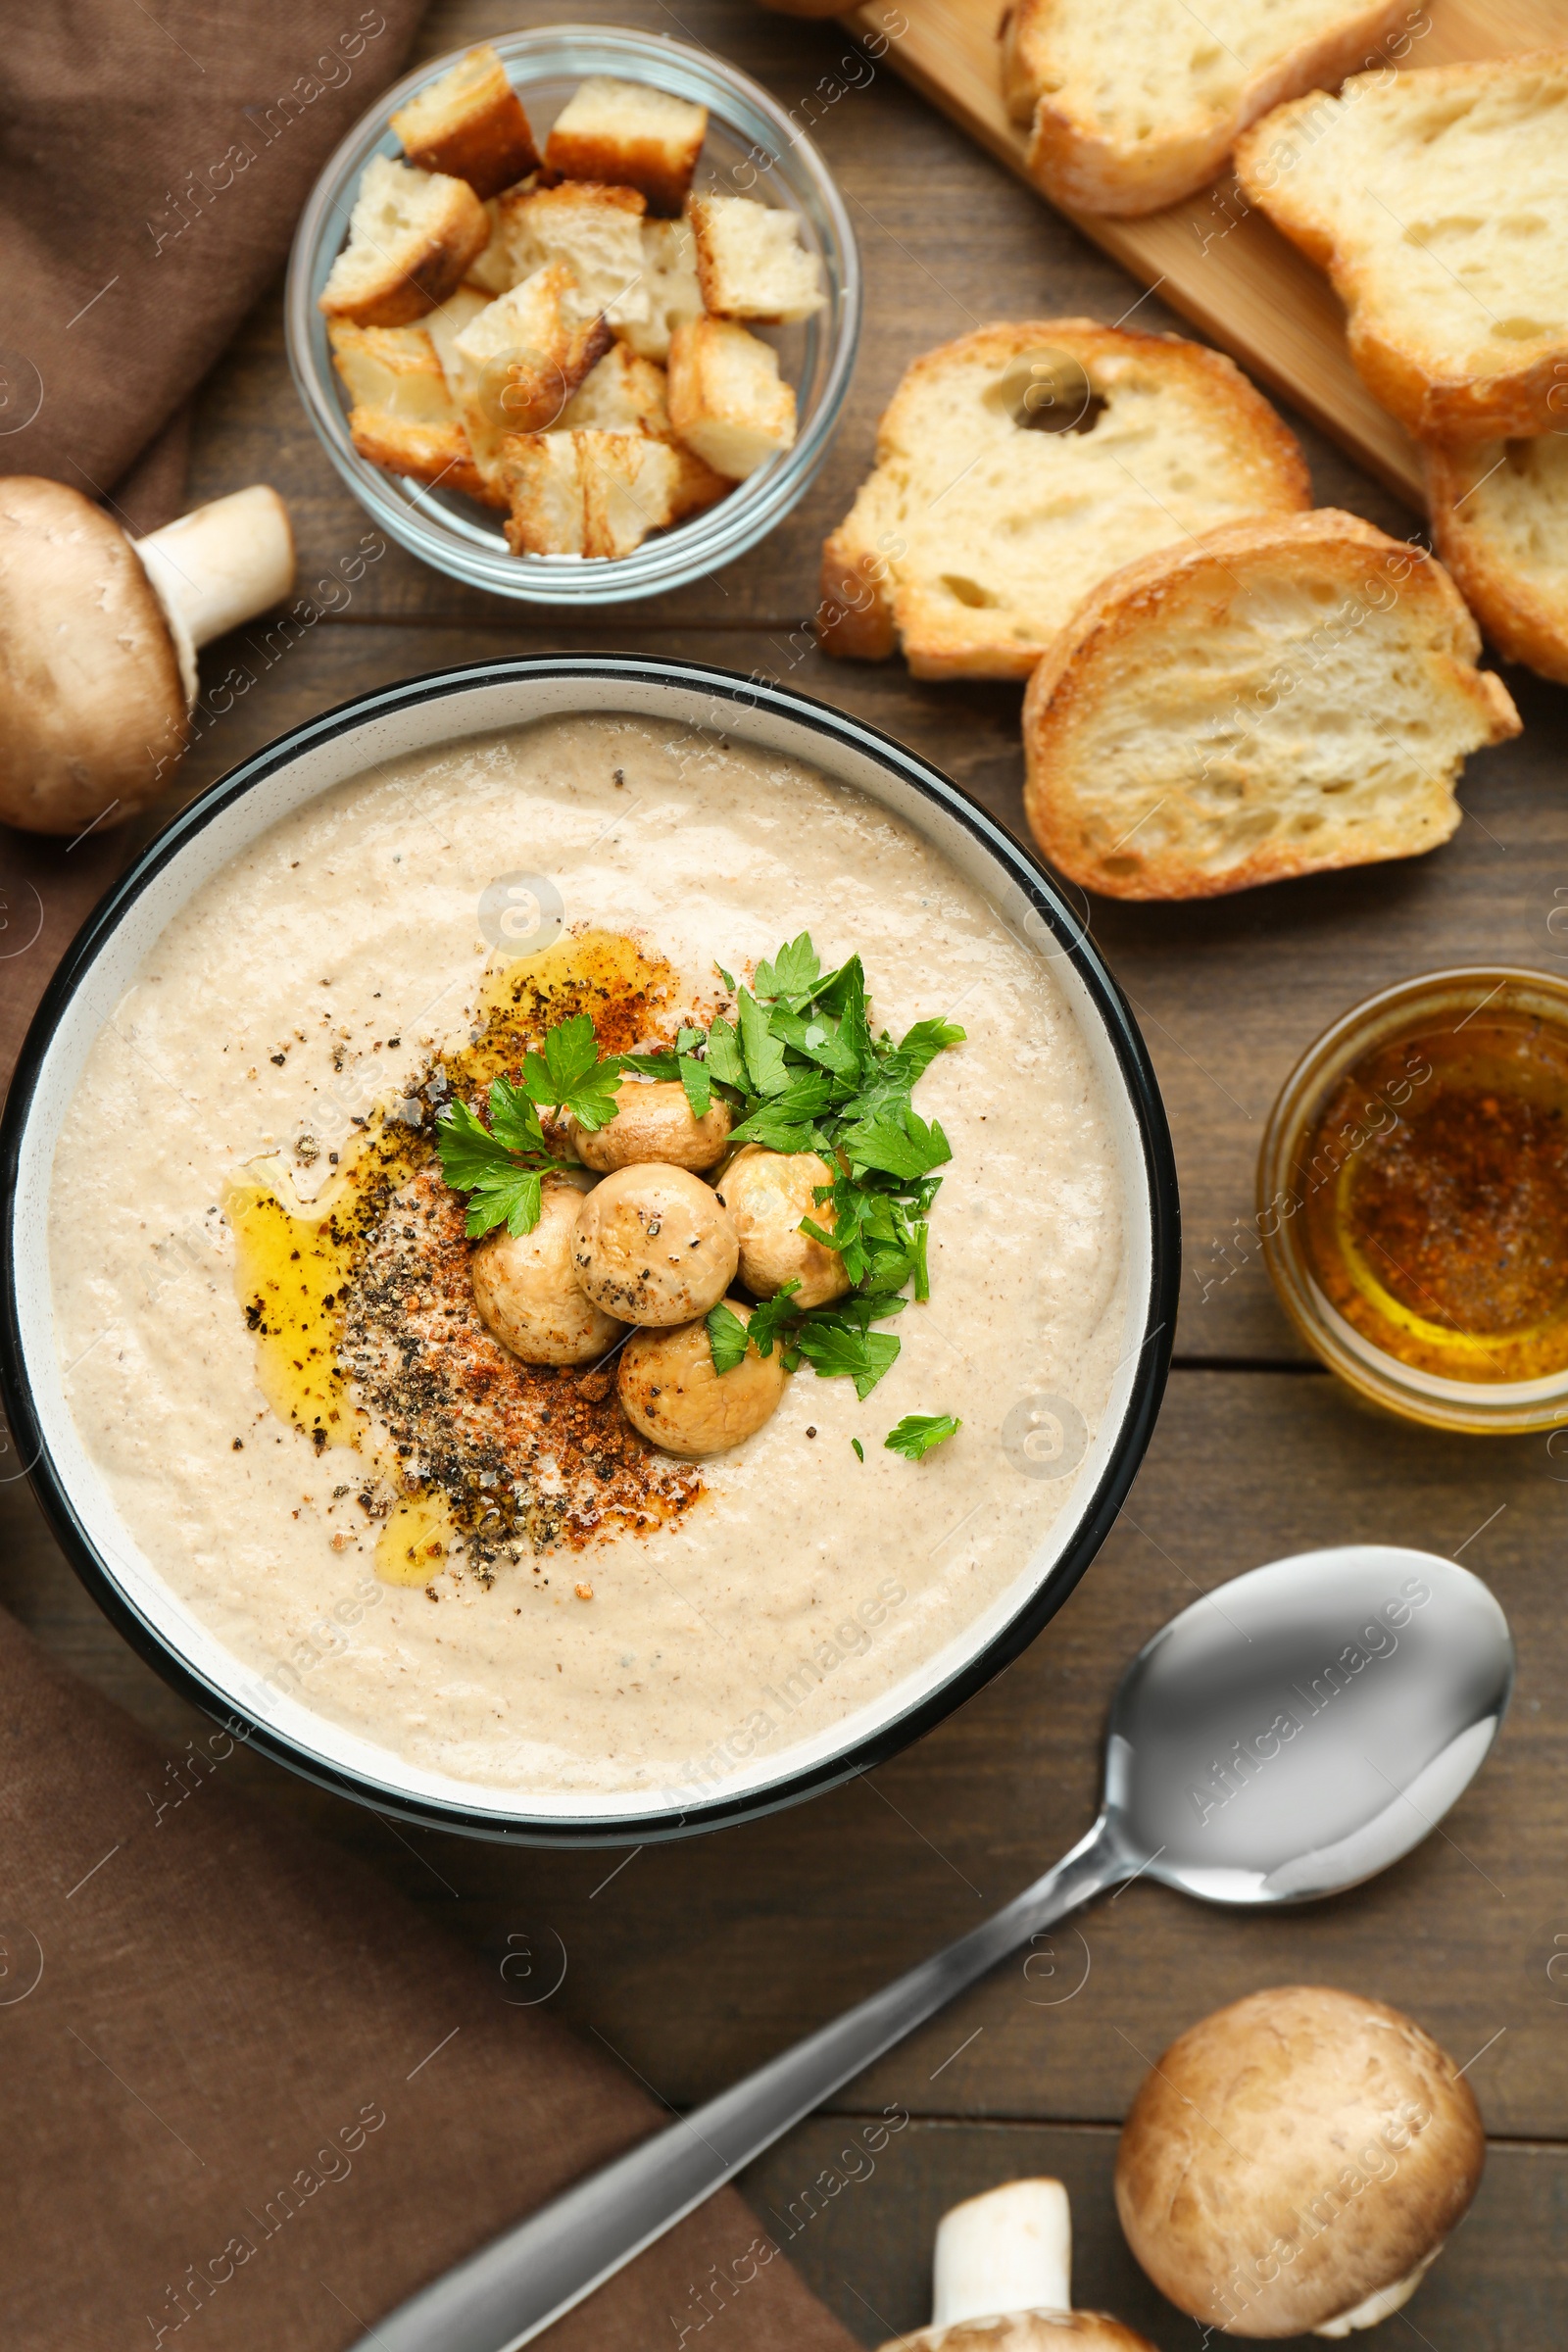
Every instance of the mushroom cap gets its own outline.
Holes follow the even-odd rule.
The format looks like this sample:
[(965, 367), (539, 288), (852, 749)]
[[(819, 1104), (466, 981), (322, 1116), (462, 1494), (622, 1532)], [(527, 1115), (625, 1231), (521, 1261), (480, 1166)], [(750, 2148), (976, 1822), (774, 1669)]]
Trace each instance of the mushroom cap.
[(35, 833), (76, 834), (114, 808), (115, 822), (157, 798), (188, 740), (188, 714), (173, 639), (147, 573), (121, 526), (77, 491), (46, 478), (16, 476), (0, 480), (0, 819)]
[[(694, 1459), (725, 1451), (749, 1438), (768, 1420), (782, 1398), (786, 1378), (777, 1347), (765, 1359), (751, 1346), (739, 1363), (721, 1375), (714, 1371), (706, 1321), (699, 1319), (672, 1329), (636, 1332), (621, 1353), (616, 1390), (627, 1418), (647, 1439), (666, 1451)], [(750, 1309), (737, 1299), (725, 1302), (742, 1323), (749, 1321)]]
[(895, 2338), (881, 2352), (1155, 2352), (1149, 2339), (1108, 2315), (1086, 2311), (1055, 2313), (1032, 2311), (956, 2322), (944, 2328), (930, 2328)]
[(617, 1088), (615, 1116), (599, 1129), (589, 1133), (569, 1114), (559, 1123), (572, 1150), (585, 1166), (603, 1173), (632, 1164), (656, 1162), (697, 1171), (714, 1166), (723, 1154), (732, 1122), (729, 1107), (715, 1092), (702, 1121), (694, 1118), (680, 1081), (646, 1081), (627, 1075)]
[(1332, 1988), (1293, 1986), (1260, 1991), (1200, 2021), (1174, 2043), (1144, 2081), (1122, 2133), (1115, 2179), (1116, 2201), (1125, 2235), (1142, 2267), (1167, 2297), (1202, 2324), (1248, 2338), (1289, 2337), (1331, 2321), (1409, 2276), (1449, 2234), (1475, 2195), (1486, 2152), (1481, 2119), (1471, 2090), (1434, 2039), (1393, 2007)]
[(626, 1328), (602, 1311), (579, 1287), (572, 1264), (572, 1243), (581, 1196), (573, 1184), (547, 1176), (542, 1187), (540, 1219), (531, 1232), (515, 1236), (503, 1229), (481, 1243), (470, 1259), (470, 1277), (480, 1317), (495, 1337), (523, 1362), (570, 1366), (601, 1356)]
[(801, 1308), (823, 1304), (843, 1295), (851, 1286), (841, 1255), (799, 1230), (802, 1218), (809, 1216), (826, 1230), (834, 1228), (832, 1203), (816, 1203), (814, 1190), (833, 1182), (834, 1171), (816, 1152), (783, 1153), (751, 1144), (742, 1147), (717, 1180), (715, 1191), (734, 1221), (740, 1248), (740, 1271), (743, 1282), (758, 1298), (771, 1298), (791, 1278), (801, 1285), (792, 1301)]
[(666, 1328), (705, 1314), (724, 1296), (737, 1268), (739, 1250), (732, 1222), (710, 1188), (687, 1169), (660, 1163), (640, 1163), (609, 1173), (580, 1202), (573, 1245), (573, 1264), (580, 1287), (609, 1314), (632, 1323)]

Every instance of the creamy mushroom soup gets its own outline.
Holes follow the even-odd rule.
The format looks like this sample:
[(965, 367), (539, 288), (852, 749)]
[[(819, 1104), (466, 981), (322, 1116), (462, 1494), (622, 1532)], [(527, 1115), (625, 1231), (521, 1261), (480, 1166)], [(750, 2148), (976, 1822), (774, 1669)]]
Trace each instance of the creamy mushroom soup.
[[(921, 836), (866, 799), (787, 759), (621, 717), (576, 717), (458, 744), (363, 773), (287, 817), (198, 891), (164, 934), (94, 1046), (57, 1146), (49, 1222), (52, 1281), (71, 1409), (129, 1537), (182, 1603), (264, 1685), (419, 1769), (491, 1790), (690, 1802), (888, 1696), (999, 1602), (1049, 1539), (1129, 1351), (1120, 1166), (1106, 1100), (1051, 967)], [(592, 1020), (588, 1056), (710, 1040), (786, 943), (806, 933), (824, 971), (863, 958), (871, 1036), (948, 1022), (912, 1097), (941, 1188), (905, 1188), (924, 1234), (903, 1311), (873, 1301), (875, 1362), (858, 1379), (812, 1367), (809, 1317), (760, 1366), (733, 1244), (692, 1309), (731, 1280), (710, 1348), (702, 1322), (626, 1334), (644, 1363), (640, 1406), (603, 1348), (622, 1293), (552, 1321), (557, 1359), (523, 1364), (496, 1334), (516, 1332), (472, 1271), (483, 1243), (440, 1154), (450, 1121), (557, 1028)], [(649, 1443), (673, 1398), (664, 1357), (710, 1385), (746, 1375), (761, 1401), (691, 1453)], [(624, 1181), (584, 1167), (544, 1177), (545, 1214), (516, 1248), (568, 1272), (579, 1198)], [(829, 994), (791, 1032), (831, 1055)], [(813, 1299), (842, 1287), (829, 1247), (811, 1242)], [(680, 1181), (711, 1188), (718, 1218), (729, 1159)]]

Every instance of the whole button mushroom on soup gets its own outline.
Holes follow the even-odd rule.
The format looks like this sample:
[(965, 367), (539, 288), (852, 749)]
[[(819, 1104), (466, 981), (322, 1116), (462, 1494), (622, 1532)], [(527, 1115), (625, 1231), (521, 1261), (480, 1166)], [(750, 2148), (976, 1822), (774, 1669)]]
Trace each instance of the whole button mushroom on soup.
[[(707, 1323), (699, 1319), (670, 1330), (637, 1332), (622, 1352), (617, 1380), (619, 1399), (628, 1419), (649, 1440), (666, 1451), (693, 1457), (724, 1452), (756, 1433), (770, 1417), (783, 1396), (786, 1378), (777, 1345), (766, 1358), (750, 1344), (740, 1361), (721, 1374), (715, 1370)], [(724, 1302), (741, 1324), (749, 1323), (750, 1310), (736, 1299)]]
[(832, 1184), (834, 1171), (815, 1152), (784, 1153), (748, 1144), (739, 1151), (719, 1180), (715, 1191), (732, 1217), (740, 1248), (740, 1275), (747, 1288), (760, 1298), (771, 1298), (791, 1279), (799, 1283), (792, 1301), (800, 1309), (823, 1304), (845, 1294), (851, 1286), (840, 1254), (799, 1229), (807, 1216), (829, 1232), (834, 1226), (832, 1203), (815, 1201), (815, 1189)]
[(649, 1081), (624, 1076), (617, 1091), (615, 1115), (594, 1132), (585, 1131), (569, 1112), (556, 1124), (583, 1165), (607, 1173), (631, 1164), (658, 1163), (698, 1171), (714, 1166), (723, 1154), (732, 1122), (728, 1105), (714, 1093), (705, 1117), (696, 1119), (679, 1081)]
[(473, 1252), (469, 1271), (479, 1314), (490, 1331), (513, 1354), (527, 1363), (564, 1365), (587, 1362), (604, 1353), (625, 1329), (592, 1301), (578, 1283), (572, 1264), (572, 1244), (581, 1196), (574, 1185), (548, 1177), (542, 1186), (540, 1219), (531, 1232), (514, 1236), (504, 1229), (485, 1240)]
[(594, 1302), (622, 1321), (657, 1327), (673, 1326), (705, 1314), (722, 1298), (736, 1272), (740, 1250), (732, 1222), (711, 1189), (691, 1172), (676, 1166), (649, 1163), (622, 1168), (608, 1175), (580, 1203), (573, 1242), (573, 1263), (579, 1284)]

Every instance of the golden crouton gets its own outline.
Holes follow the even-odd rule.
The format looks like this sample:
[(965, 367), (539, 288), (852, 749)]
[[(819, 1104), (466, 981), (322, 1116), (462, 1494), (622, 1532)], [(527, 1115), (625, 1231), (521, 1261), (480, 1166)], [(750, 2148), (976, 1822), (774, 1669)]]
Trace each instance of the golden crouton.
[(585, 318), (603, 317), (613, 326), (646, 319), (649, 314), (642, 233), (645, 199), (633, 188), (570, 182), (515, 191), (501, 200), (497, 213), (514, 282), (551, 263), (564, 263), (573, 272), (577, 290), (567, 307)]
[(567, 178), (628, 185), (641, 191), (655, 212), (668, 217), (681, 213), (707, 130), (707, 109), (650, 86), (593, 75), (581, 84), (558, 119), (545, 144), (547, 165)]
[(663, 527), (673, 518), (679, 463), (671, 447), (641, 434), (585, 429), (508, 437), (504, 470), (512, 501), (506, 533), (514, 554), (569, 555), (606, 559), (627, 556), (655, 529)]
[(561, 416), (561, 429), (592, 429), (611, 432), (638, 432), (671, 444), (679, 466), (672, 494), (672, 521), (711, 504), (728, 493), (733, 484), (674, 438), (667, 408), (667, 385), (663, 369), (633, 353), (624, 343), (616, 343), (587, 377)]
[(459, 372), (458, 403), (476, 465), (488, 480), (495, 476), (506, 436), (537, 433), (556, 423), (569, 399), (612, 343), (611, 331), (602, 319), (573, 317), (568, 306), (577, 290), (571, 270), (558, 262), (537, 271), (481, 311), (452, 341), (452, 363)]
[(796, 432), (796, 403), (793, 389), (779, 378), (777, 357), (771, 348), (733, 321), (705, 318), (679, 325), (672, 336), (668, 376), (668, 407), (675, 435), (716, 471), (736, 480), (744, 479), (777, 454), (793, 446)]
[(617, 334), (644, 359), (667, 361), (671, 334), (677, 325), (703, 315), (704, 303), (697, 273), (695, 244), (690, 226), (685, 220), (658, 219), (642, 222), (643, 280), (649, 304), (646, 318), (613, 320)]
[(466, 180), (416, 170), (383, 156), (373, 156), (365, 171), (350, 221), (348, 242), (336, 257), (318, 305), (324, 314), (364, 325), (398, 326), (421, 318), (452, 292), (488, 240), (489, 224), (484, 208)]
[(466, 182), (480, 199), (490, 198), (535, 169), (539, 161), (525, 111), (511, 86), (502, 62), (493, 48), (485, 44), (469, 51), (459, 63), (389, 118), (410, 164), (429, 172), (453, 175)]
[(744, 197), (702, 196), (691, 199), (688, 216), (695, 241), (697, 270), (705, 306), (711, 314), (777, 323), (804, 319), (824, 305), (817, 257), (801, 245), (799, 218), (792, 212), (767, 207)]
[(401, 474), (503, 505), (506, 501), (488, 489), (473, 463), (466, 437), (430, 336), (422, 324), (396, 328), (368, 328), (334, 320), (328, 331), (335, 366), (353, 403), (348, 422), (355, 449), (369, 462)]

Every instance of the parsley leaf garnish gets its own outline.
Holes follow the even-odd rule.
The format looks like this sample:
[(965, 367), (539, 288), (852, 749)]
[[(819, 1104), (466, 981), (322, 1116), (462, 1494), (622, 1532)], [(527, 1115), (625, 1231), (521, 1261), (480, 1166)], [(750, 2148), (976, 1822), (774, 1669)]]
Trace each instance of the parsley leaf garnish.
[(921, 1178), (952, 1159), (951, 1148), (938, 1122), (924, 1122), (907, 1102), (850, 1124), (839, 1140), (856, 1171), (874, 1169), (906, 1180)]
[(768, 1015), (752, 993), (744, 989), (739, 993), (738, 1007), (741, 1045), (750, 1081), (749, 1091), (763, 1097), (776, 1096), (788, 1086), (784, 1043), (772, 1035)]
[(755, 985), (758, 997), (786, 1001), (808, 999), (820, 978), (820, 964), (808, 933), (803, 932), (796, 940), (781, 947), (772, 960), (760, 962), (756, 968)]
[(800, 1327), (796, 1344), (803, 1357), (823, 1377), (846, 1376), (854, 1380), (858, 1397), (863, 1400), (896, 1361), (902, 1348), (895, 1335), (858, 1329), (850, 1324), (806, 1320)]
[(852, 1447), (859, 1461), (863, 1464), (864, 1458), (863, 1446), (858, 1439), (851, 1439)]
[(546, 1034), (543, 1055), (529, 1049), (524, 1059), (524, 1089), (535, 1104), (558, 1106), (571, 1113), (585, 1130), (592, 1133), (614, 1116), (619, 1074), (618, 1059), (601, 1060), (591, 1018), (583, 1013), (559, 1024)]
[(769, 1298), (754, 1308), (750, 1319), (749, 1336), (762, 1357), (770, 1355), (775, 1343), (799, 1318), (800, 1310), (793, 1305), (793, 1297), (801, 1287), (799, 1278), (792, 1277)]
[(721, 1376), (737, 1367), (746, 1354), (749, 1337), (747, 1325), (721, 1300), (707, 1315), (706, 1322), (714, 1373)]
[(945, 1413), (905, 1415), (884, 1440), (884, 1446), (901, 1454), (912, 1462), (917, 1462), (936, 1446), (956, 1434), (962, 1425), (959, 1418)]
[(470, 1193), (466, 1228), (469, 1238), (478, 1238), (503, 1223), (514, 1236), (531, 1232), (540, 1220), (543, 1173), (568, 1165), (548, 1152), (535, 1104), (502, 1077), (490, 1089), (491, 1127), (487, 1129), (467, 1104), (460, 1100), (449, 1104), (438, 1121), (437, 1147), (444, 1176), (453, 1189)]

